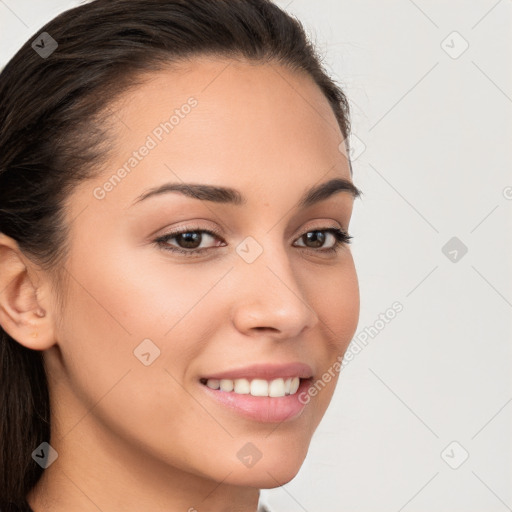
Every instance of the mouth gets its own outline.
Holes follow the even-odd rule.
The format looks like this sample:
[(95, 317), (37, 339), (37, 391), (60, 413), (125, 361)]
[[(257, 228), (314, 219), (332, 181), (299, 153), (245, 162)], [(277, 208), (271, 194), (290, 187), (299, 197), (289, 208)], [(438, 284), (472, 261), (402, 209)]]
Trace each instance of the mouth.
[(301, 378), (297, 376), (284, 378), (280, 377), (271, 380), (259, 378), (250, 379), (246, 378), (228, 379), (201, 378), (200, 383), (213, 390), (218, 390), (225, 393), (230, 393), (240, 395), (250, 395), (254, 397), (265, 397), (278, 398), (296, 394), (301, 386), (306, 381), (311, 381), (313, 378)]
[(287, 379), (279, 378), (268, 381), (264, 379), (200, 379), (200, 387), (204, 392), (214, 403), (230, 413), (234, 413), (247, 419), (262, 423), (279, 423), (293, 421), (300, 417), (309, 402), (304, 400), (313, 378), (288, 377)]

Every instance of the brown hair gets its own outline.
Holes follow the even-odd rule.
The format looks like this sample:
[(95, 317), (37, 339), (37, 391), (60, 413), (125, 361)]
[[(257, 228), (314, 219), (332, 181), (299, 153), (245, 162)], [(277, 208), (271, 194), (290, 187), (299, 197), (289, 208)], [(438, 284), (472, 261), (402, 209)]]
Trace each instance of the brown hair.
[[(139, 77), (199, 55), (208, 55), (257, 61), (272, 61), (311, 76), (331, 105), (346, 143), (350, 128), (348, 102), (340, 87), (327, 75), (301, 23), (268, 0), (96, 0), (62, 13), (48, 23), (27, 41), (0, 73), (0, 231), (17, 241), (22, 252), (57, 278), (60, 274), (59, 265), (66, 257), (67, 226), (63, 222), (64, 203), (74, 184), (92, 177), (114, 142), (108, 138), (109, 116), (108, 107), (121, 93), (137, 85)], [(0, 328), (0, 511), (7, 512), (31, 510), (25, 498), (44, 471), (32, 458), (31, 454), (42, 441), (50, 442), (50, 409), (47, 380), (41, 352), (25, 348)], [(58, 46), (47, 56), (31, 44), (43, 33), (48, 33)]]

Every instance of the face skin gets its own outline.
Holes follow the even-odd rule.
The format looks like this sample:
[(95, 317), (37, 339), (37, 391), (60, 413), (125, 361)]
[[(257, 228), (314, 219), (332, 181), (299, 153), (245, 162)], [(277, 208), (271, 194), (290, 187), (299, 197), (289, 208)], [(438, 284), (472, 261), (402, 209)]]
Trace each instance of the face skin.
[[(102, 176), (80, 184), (69, 197), (66, 214), (70, 226), (70, 253), (65, 265), (69, 279), (62, 312), (45, 274), (31, 266), (34, 300), (24, 307), (43, 308), (45, 317), (30, 316), (34, 338), (27, 326), (2, 314), (2, 324), (22, 344), (44, 352), (52, 404), (52, 446), (59, 454), (28, 498), (34, 511), (207, 511), (255, 512), (260, 488), (274, 488), (290, 481), (302, 467), (312, 436), (330, 403), (339, 373), (308, 403), (298, 418), (277, 424), (249, 420), (206, 397), (199, 377), (255, 363), (307, 362), (317, 380), (343, 354), (355, 332), (359, 316), (359, 293), (356, 271), (349, 247), (343, 244), (337, 253), (320, 252), (333, 245), (334, 237), (327, 233), (323, 246), (307, 245), (306, 232), (335, 227), (348, 231), (354, 197), (344, 190), (307, 208), (296, 208), (297, 201), (312, 187), (337, 177), (352, 181), (342, 136), (329, 103), (311, 78), (275, 65), (197, 58), (179, 70), (162, 71), (112, 105), (117, 143)], [(192, 96), (198, 103), (104, 198), (98, 200), (94, 194), (146, 141), (149, 134)], [(184, 182), (235, 188), (247, 199), (243, 206), (196, 199), (174, 192), (155, 195), (132, 205), (142, 193), (161, 184)], [(152, 242), (174, 228), (219, 229), (219, 239), (203, 234), (200, 247), (212, 247), (197, 258), (170, 252)], [(160, 349), (160, 356), (147, 367), (134, 356), (134, 349), (147, 338)], [(264, 251), (250, 264), (235, 249), (249, 235)], [(236, 454), (249, 441), (263, 454), (260, 460), (248, 469)], [(166, 245), (179, 248), (180, 239), (173, 238)]]

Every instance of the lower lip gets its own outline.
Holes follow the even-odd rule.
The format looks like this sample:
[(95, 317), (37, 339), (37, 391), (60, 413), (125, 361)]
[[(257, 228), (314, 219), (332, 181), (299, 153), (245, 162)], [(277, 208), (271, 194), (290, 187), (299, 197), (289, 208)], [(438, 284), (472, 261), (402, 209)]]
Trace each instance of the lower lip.
[(282, 397), (259, 397), (248, 394), (240, 394), (212, 389), (201, 383), (199, 384), (210, 397), (238, 413), (252, 420), (262, 422), (282, 422), (292, 420), (298, 417), (302, 412), (306, 405), (299, 401), (299, 396), (309, 388), (312, 379), (301, 379), (298, 390), (292, 395), (286, 395)]

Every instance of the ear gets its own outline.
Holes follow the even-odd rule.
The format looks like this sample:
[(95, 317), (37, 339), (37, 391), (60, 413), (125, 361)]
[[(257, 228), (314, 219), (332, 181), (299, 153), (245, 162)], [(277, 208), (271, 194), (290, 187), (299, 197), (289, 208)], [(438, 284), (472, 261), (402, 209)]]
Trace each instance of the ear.
[(46, 350), (55, 344), (54, 331), (49, 296), (46, 292), (49, 288), (49, 283), (44, 280), (44, 273), (33, 264), (21, 251), (16, 241), (3, 233), (0, 233), (0, 324), (4, 331), (23, 346), (35, 350)]

